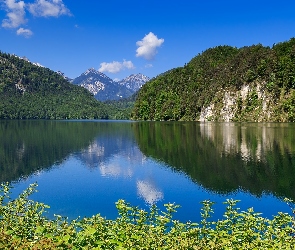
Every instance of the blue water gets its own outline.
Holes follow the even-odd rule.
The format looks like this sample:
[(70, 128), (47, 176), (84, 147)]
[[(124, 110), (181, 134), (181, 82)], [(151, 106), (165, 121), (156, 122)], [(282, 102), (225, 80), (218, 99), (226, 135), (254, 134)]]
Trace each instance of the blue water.
[(31, 198), (49, 205), (48, 216), (52, 218), (56, 213), (74, 220), (78, 217), (91, 216), (98, 213), (109, 219), (114, 219), (118, 216), (115, 204), (119, 199), (123, 199), (132, 204), (148, 210), (152, 204), (156, 204), (160, 209), (164, 211), (164, 203), (173, 203), (181, 205), (174, 217), (184, 222), (189, 221), (195, 222), (200, 220), (201, 201), (208, 199), (217, 203), (213, 206), (215, 210), (214, 219), (221, 219), (225, 208), (222, 203), (227, 199), (232, 198), (242, 200), (238, 204), (242, 211), (252, 206), (256, 212), (262, 212), (264, 216), (271, 218), (280, 211), (290, 212), (290, 207), (272, 193), (264, 193), (260, 196), (254, 195), (249, 192), (238, 189), (230, 193), (222, 194), (216, 191), (211, 191), (203, 187), (195, 181), (185, 172), (172, 170), (169, 164), (149, 156), (144, 155), (132, 135), (127, 143), (121, 140), (123, 135), (102, 136), (98, 130), (98, 136), (94, 137), (88, 146), (72, 152), (49, 168), (39, 170), (18, 180), (12, 181), (14, 187), (13, 192), (14, 197), (31, 183), (38, 182), (38, 191)]
[(160, 163), (149, 158), (142, 157), (141, 161), (132, 162), (128, 156), (124, 155), (115, 155), (106, 162), (104, 162), (97, 168), (90, 169), (88, 165), (76, 157), (71, 155), (59, 165), (55, 166), (49, 171), (39, 172), (26, 179), (14, 184), (14, 194), (19, 193), (30, 184), (36, 182), (38, 185), (38, 192), (32, 196), (32, 198), (50, 205), (48, 216), (52, 218), (55, 213), (73, 219), (84, 216), (88, 217), (98, 213), (109, 219), (114, 219), (118, 216), (115, 204), (119, 199), (123, 199), (131, 204), (148, 210), (151, 204), (157, 204), (161, 210), (165, 209), (163, 204), (168, 203), (174, 203), (181, 206), (173, 218), (183, 221), (199, 221), (200, 217), (201, 201), (208, 200), (216, 202), (214, 206), (214, 219), (221, 219), (225, 208), (223, 204), (226, 200), (231, 198), (240, 200), (238, 207), (245, 211), (245, 210), (253, 206), (256, 212), (263, 212), (263, 215), (270, 218), (279, 211), (290, 212), (290, 208), (282, 200), (270, 195), (265, 194), (258, 198), (247, 192), (239, 191), (225, 195), (223, 195), (208, 191), (192, 181), (184, 174), (178, 172), (174, 172), (165, 167)]

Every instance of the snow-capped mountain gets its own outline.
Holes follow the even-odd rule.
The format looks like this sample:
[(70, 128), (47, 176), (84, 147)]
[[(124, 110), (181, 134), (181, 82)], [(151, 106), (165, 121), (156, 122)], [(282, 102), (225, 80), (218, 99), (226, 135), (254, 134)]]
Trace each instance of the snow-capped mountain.
[(136, 74), (133, 74), (120, 81), (118, 81), (118, 84), (125, 86), (129, 89), (133, 91), (134, 92), (138, 91), (146, 82), (150, 80), (150, 78), (140, 73)]
[(98, 71), (93, 68), (90, 68), (83, 73), (78, 77), (74, 79), (73, 79), (72, 83), (83, 87), (87, 89), (93, 94), (95, 98), (101, 101), (112, 100), (117, 100), (125, 97), (131, 94), (129, 90), (124, 86), (119, 85), (110, 78), (101, 72)]
[(79, 85), (89, 90), (94, 96), (98, 94), (99, 91), (104, 91), (105, 89), (105, 85), (107, 84), (111, 85), (113, 84), (113, 80), (108, 77), (104, 74), (100, 72), (95, 70), (94, 68), (91, 68), (87, 70), (78, 77), (74, 79), (73, 79), (72, 83), (78, 85)]
[(101, 101), (112, 100), (117, 100), (131, 96), (134, 93), (147, 81), (150, 79), (142, 74), (132, 75), (118, 82), (113, 80), (107, 76), (103, 73), (98, 71), (93, 68), (90, 68), (83, 73), (78, 77), (72, 80), (72, 83), (83, 87), (89, 90), (93, 94), (96, 99)]

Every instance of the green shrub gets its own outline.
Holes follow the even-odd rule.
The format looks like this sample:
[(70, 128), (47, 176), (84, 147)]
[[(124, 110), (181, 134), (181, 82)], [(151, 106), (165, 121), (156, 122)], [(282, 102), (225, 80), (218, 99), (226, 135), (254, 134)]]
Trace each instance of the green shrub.
[(57, 215), (53, 221), (46, 218), (45, 213), (48, 206), (42, 203), (30, 200), (29, 196), (36, 191), (36, 184), (31, 185), (13, 201), (9, 196), (11, 186), (3, 184), (1, 189), (0, 204), (0, 249), (294, 249), (295, 245), (295, 224), (294, 217), (286, 213), (279, 213), (271, 219), (263, 218), (251, 208), (241, 213), (236, 206), (238, 201), (232, 200), (226, 200), (226, 211), (222, 220), (212, 221), (211, 217), (213, 212), (213, 202), (204, 200), (201, 212), (202, 219), (200, 223), (183, 223), (173, 219), (173, 213), (175, 213), (178, 206), (173, 204), (165, 204), (166, 211), (161, 212), (156, 206), (152, 206), (148, 212), (137, 207), (133, 207), (121, 199), (116, 204), (119, 215), (116, 220), (108, 220), (98, 215), (88, 218), (78, 219), (68, 222), (66, 218)]

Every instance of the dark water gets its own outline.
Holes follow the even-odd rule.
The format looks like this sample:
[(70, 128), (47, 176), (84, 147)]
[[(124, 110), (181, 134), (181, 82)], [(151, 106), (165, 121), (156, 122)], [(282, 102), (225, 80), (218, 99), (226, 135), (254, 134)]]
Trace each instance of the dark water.
[(290, 208), (282, 201), (284, 197), (295, 199), (295, 123), (214, 123), (182, 122), (130, 122), (108, 121), (0, 121), (0, 182), (12, 182), (15, 187), (13, 191), (14, 196), (33, 182), (39, 183), (38, 191), (32, 198), (50, 205), (49, 215), (58, 214), (74, 219), (79, 216), (90, 216), (98, 213), (110, 219), (117, 218), (115, 203), (118, 199), (124, 199), (134, 205), (147, 209), (152, 204), (156, 204), (163, 210), (163, 204), (171, 202), (182, 205), (174, 217), (183, 221), (200, 221), (200, 202), (207, 199), (215, 201), (215, 218), (221, 218), (225, 208), (222, 202), (229, 198), (240, 199), (239, 207), (244, 210), (250, 207), (268, 217), (275, 215), (279, 211), (290, 212)]

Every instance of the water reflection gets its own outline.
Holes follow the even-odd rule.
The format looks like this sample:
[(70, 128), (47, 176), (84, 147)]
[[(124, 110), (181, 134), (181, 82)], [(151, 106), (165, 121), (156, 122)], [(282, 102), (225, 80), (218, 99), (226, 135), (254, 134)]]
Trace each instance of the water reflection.
[[(137, 195), (148, 204), (151, 205), (163, 199), (163, 193), (157, 185), (152, 173), (151, 173), (144, 167), (146, 162), (146, 157), (145, 157), (131, 138), (123, 140), (117, 138), (119, 137), (109, 135), (107, 140), (104, 140), (98, 135), (93, 143), (87, 148), (81, 151), (81, 153), (76, 153), (76, 157), (82, 161), (84, 165), (85, 165), (92, 169), (97, 168), (100, 172), (100, 176), (113, 179), (126, 178), (136, 182)], [(111, 149), (107, 147), (111, 145)]]
[(230, 193), (242, 189), (248, 191), (257, 196), (261, 196), (264, 193), (271, 193), (280, 197), (284, 197), (295, 198), (295, 181), (293, 177), (295, 173), (295, 139), (294, 134), (295, 128), (295, 124), (282, 124), (270, 123), (266, 124), (248, 123), (243, 124), (235, 123), (191, 123), (187, 122), (171, 123), (162, 123), (151, 122), (147, 123), (138, 123), (134, 128), (136, 137), (141, 150), (145, 155), (150, 156), (166, 163), (177, 171), (185, 172), (192, 180), (206, 188), (218, 193)]
[(294, 124), (282, 123), (247, 123), (243, 124), (233, 123), (200, 123), (200, 129), (202, 137), (210, 139), (221, 152), (229, 155), (234, 154), (241, 154), (244, 161), (248, 161), (252, 160), (267, 163), (268, 159), (266, 158), (267, 152), (273, 151), (278, 146), (280, 152), (285, 153), (289, 152), (294, 154), (294, 143), (295, 143), (293, 130), (295, 129)]
[(96, 134), (98, 127), (97, 125), (88, 123), (44, 121), (0, 121), (0, 182), (9, 181), (14, 181), (20, 178), (25, 178), (36, 172), (48, 170), (54, 165), (61, 164), (70, 154), (88, 146)]
[(260, 198), (267, 193), (280, 197), (295, 198), (295, 185), (293, 177), (295, 173), (295, 150), (294, 124), (220, 123), (168, 122), (137, 122), (43, 121), (0, 121), (0, 181), (19, 181), (19, 189), (33, 182), (38, 181), (42, 201), (50, 205), (55, 213), (62, 213), (73, 218), (79, 215), (90, 216), (99, 212), (105, 215), (116, 214), (114, 203), (119, 199), (124, 199), (134, 205), (174, 202), (187, 208), (184, 213), (188, 220), (194, 218), (191, 208), (197, 208), (201, 200), (210, 198), (215, 201), (219, 199), (217, 194), (241, 195), (240, 191), (244, 190)]
[(138, 180), (137, 183), (137, 191), (138, 195), (144, 199), (147, 204), (152, 205), (157, 202), (163, 199), (164, 198), (164, 194), (163, 193), (156, 185), (154, 180), (150, 179), (145, 179), (147, 180)]

